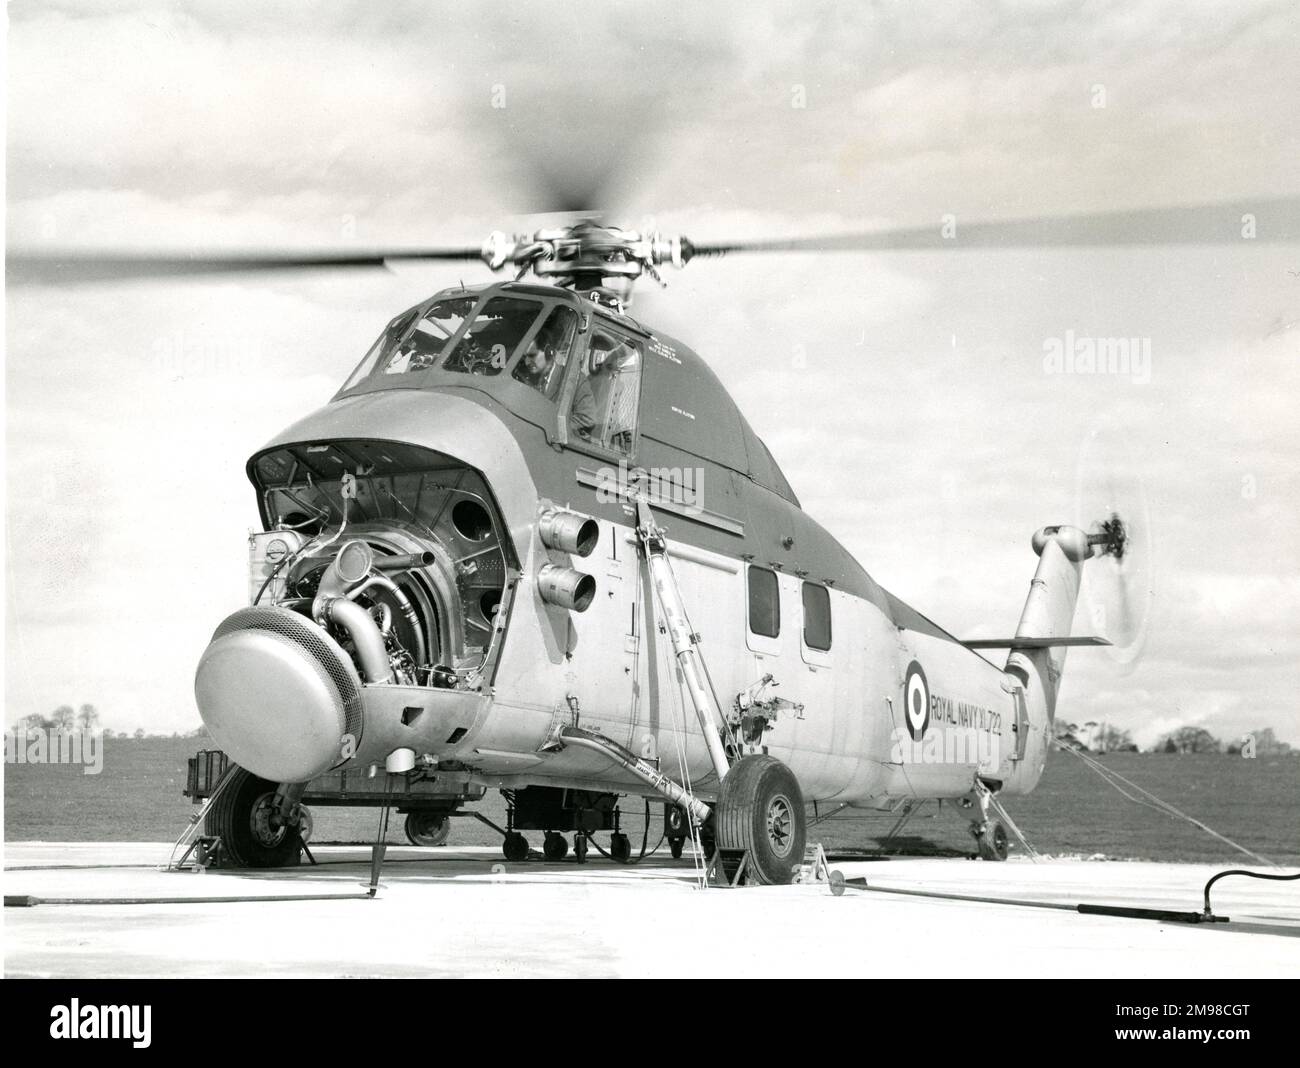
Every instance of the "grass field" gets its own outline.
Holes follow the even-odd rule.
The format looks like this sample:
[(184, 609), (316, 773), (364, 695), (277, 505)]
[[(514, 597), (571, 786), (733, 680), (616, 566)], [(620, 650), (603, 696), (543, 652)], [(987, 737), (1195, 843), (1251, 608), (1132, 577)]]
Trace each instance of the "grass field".
[[(183, 831), (194, 807), (180, 794), (185, 784), (186, 760), (202, 743), (192, 739), (151, 738), (142, 740), (106, 739), (102, 774), (85, 776), (79, 766), (6, 764), (4, 828), (6, 840), (172, 841)], [(1225, 756), (1111, 754), (1102, 759), (1110, 768), (1249, 849), (1291, 866), (1300, 862), (1300, 756), (1247, 759)], [(1039, 853), (1166, 861), (1226, 861), (1243, 856), (1196, 828), (1128, 801), (1070, 755), (1054, 753), (1039, 788), (1027, 797), (1006, 799), (1007, 810)], [(907, 852), (969, 851), (965, 820), (946, 806), (939, 812), (931, 804), (913, 819), (898, 846)], [(830, 849), (871, 848), (893, 821), (885, 816), (826, 819), (811, 834)], [(367, 841), (373, 837), (378, 815), (376, 810), (318, 809), (315, 813), (315, 841)], [(498, 836), (475, 820), (463, 819), (454, 824), (452, 844), (495, 844)], [(639, 799), (626, 802), (624, 828), (639, 848), (643, 808)], [(490, 793), (478, 808), (497, 822), (503, 822), (504, 805), (498, 794)], [(657, 841), (663, 820), (658, 804), (652, 807), (650, 845)], [(393, 819), (389, 840), (402, 842), (400, 819)], [(540, 846), (540, 832), (529, 836)]]

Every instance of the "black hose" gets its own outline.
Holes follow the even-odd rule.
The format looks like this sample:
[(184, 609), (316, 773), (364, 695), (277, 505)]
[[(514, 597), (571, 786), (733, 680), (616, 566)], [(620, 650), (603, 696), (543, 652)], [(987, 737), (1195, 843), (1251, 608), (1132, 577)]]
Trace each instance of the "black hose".
[(1289, 881), (1300, 880), (1300, 873), (1285, 875), (1262, 873), (1239, 869), (1233, 869), (1219, 872), (1208, 880), (1204, 889), (1204, 910), (1203, 915), (1208, 918), (1213, 917), (1210, 900), (1210, 891), (1214, 884), (1221, 879), (1231, 876), (1242, 876), (1259, 879), (1277, 881)]
[(635, 859), (630, 858), (624, 861), (618, 861), (603, 849), (595, 839), (588, 836), (588, 840), (601, 855), (618, 863), (629, 865), (638, 864), (649, 856), (653, 856), (663, 844), (667, 833), (662, 834), (655, 847), (647, 855), (646, 848), (648, 841), (648, 828), (650, 816), (650, 803), (647, 797), (645, 804), (643, 830), (643, 838), (639, 856)]
[(1083, 903), (1074, 904), (1023, 899), (961, 894), (869, 885), (864, 877), (852, 878), (845, 881), (846, 887), (857, 890), (945, 900), (962, 901), (1074, 912), (1087, 915), (1099, 915), (1193, 924), (1229, 922), (1229, 917), (1216, 917), (1210, 909), (1209, 890), (1219, 879), (1234, 875), (1278, 881), (1300, 880), (1300, 873), (1289, 875), (1275, 875), (1234, 869), (1218, 873), (1207, 882), (1205, 889), (1205, 907), (1202, 913)]
[(372, 895), (368, 892), (361, 893), (247, 896), (164, 897), (144, 898), (45, 898), (28, 895), (5, 895), (4, 907), (34, 907), (40, 905), (150, 905), (173, 904), (210, 904), (303, 901), (348, 900), (370, 899)]
[(252, 602), (255, 607), (259, 603), (266, 590), (274, 579), (290, 560), (295, 559), (298, 554), (289, 554), (276, 566), (266, 578), (262, 584)]

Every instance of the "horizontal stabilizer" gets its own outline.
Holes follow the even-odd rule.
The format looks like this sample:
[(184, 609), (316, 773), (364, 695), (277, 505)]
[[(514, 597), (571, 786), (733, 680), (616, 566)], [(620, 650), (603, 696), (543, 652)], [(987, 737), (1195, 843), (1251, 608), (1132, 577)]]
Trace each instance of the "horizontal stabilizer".
[(1098, 636), (1036, 637), (1018, 637), (999, 639), (978, 639), (961, 642), (968, 649), (1000, 648), (1019, 649), (1038, 649), (1056, 647), (1107, 646), (1113, 642)]

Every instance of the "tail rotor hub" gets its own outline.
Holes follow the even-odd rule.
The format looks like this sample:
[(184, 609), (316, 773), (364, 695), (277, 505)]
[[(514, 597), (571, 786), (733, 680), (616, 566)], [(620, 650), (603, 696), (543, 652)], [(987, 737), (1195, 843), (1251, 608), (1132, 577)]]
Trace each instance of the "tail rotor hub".
[(1101, 522), (1099, 531), (1088, 535), (1088, 541), (1090, 545), (1099, 547), (1100, 551), (1099, 555), (1110, 555), (1122, 563), (1128, 545), (1129, 535), (1126, 525), (1117, 513), (1112, 513), (1110, 518)]

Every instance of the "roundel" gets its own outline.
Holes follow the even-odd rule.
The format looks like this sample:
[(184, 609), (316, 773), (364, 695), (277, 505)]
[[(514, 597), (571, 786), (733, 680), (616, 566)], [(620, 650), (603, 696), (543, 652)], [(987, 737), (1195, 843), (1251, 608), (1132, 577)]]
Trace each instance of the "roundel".
[(927, 679), (923, 670), (917, 661), (912, 661), (907, 668), (904, 685), (905, 715), (909, 732), (913, 740), (920, 740), (929, 724), (930, 716), (930, 697)]

